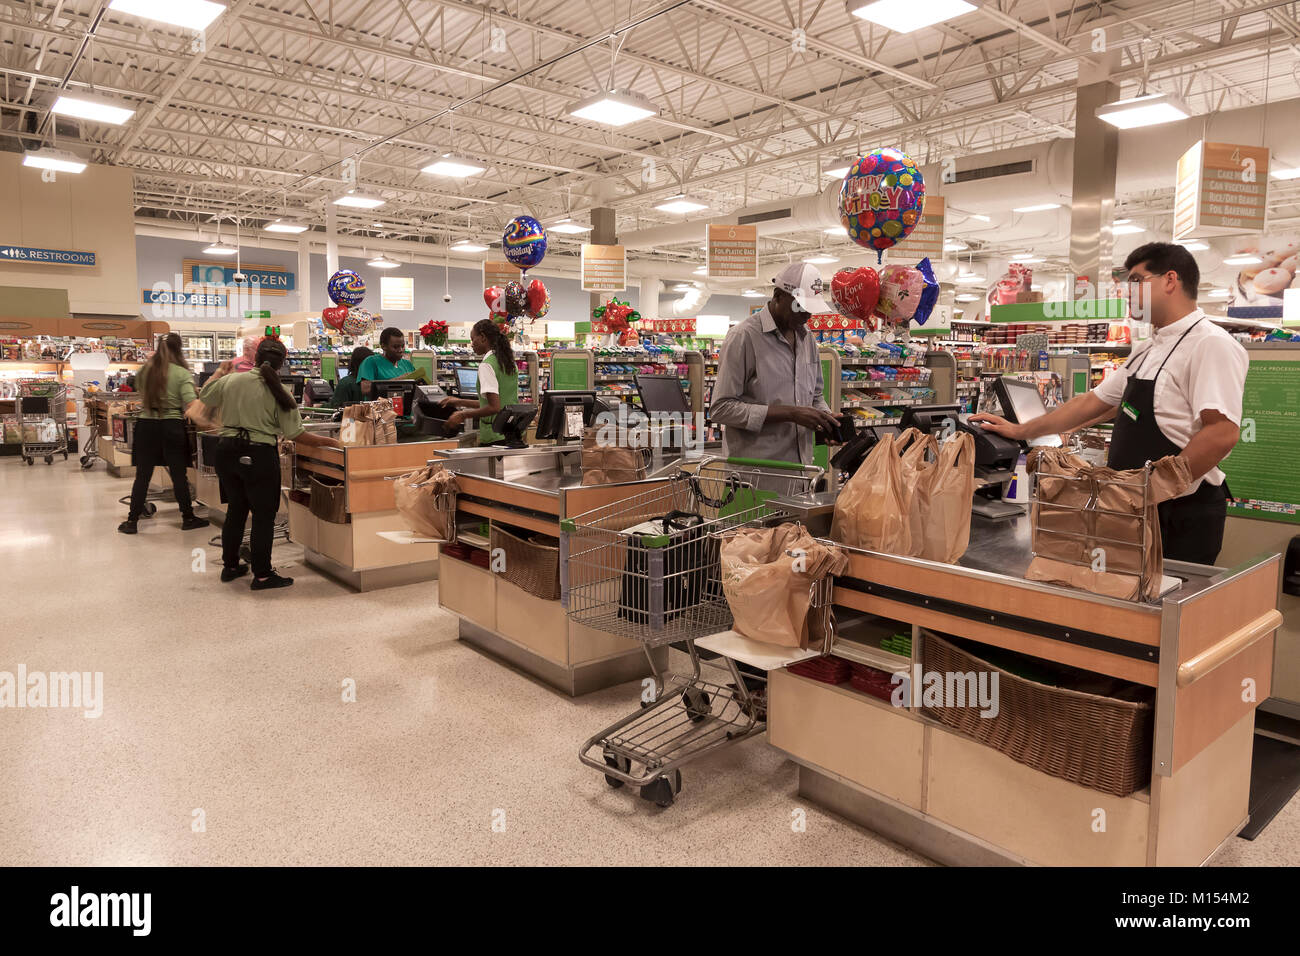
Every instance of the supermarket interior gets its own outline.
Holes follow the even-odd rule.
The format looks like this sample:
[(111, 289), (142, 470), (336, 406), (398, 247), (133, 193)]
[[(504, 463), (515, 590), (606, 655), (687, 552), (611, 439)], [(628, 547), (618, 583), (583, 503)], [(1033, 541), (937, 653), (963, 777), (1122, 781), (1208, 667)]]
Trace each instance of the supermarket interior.
[(1255, 0), (848, 0), (847, 4), (660, 0), (598, 5), (574, 1), (0, 0), (0, 554), (6, 610), (0, 660), (0, 858), (4, 866), (620, 865), (1246, 867), (1300, 866), (1300, 4)]

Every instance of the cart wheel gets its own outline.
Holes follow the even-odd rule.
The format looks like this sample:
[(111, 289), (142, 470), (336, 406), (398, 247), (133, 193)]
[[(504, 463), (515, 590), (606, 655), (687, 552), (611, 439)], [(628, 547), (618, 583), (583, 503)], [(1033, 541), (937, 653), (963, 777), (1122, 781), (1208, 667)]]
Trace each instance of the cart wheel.
[(43, 459), (47, 465), (52, 465), (53, 461), (53, 455), (48, 455)]
[(27, 465), (30, 466), (34, 465), (34, 458), (29, 457), (25, 457), (24, 459)]
[(142, 511), (143, 517), (153, 517), (157, 511), (157, 505), (151, 502), (146, 502), (143, 507)]
[(65, 450), (63, 453), (63, 459), (65, 462), (68, 458), (68, 454)]
[(80, 459), (80, 465), (83, 470), (87, 470), (93, 467), (93, 462), (90, 455), (83, 455)]
[[(623, 773), (627, 773), (630, 769), (630, 759), (606, 752), (604, 756), (605, 763), (610, 767), (615, 769)], [(626, 785), (624, 781), (605, 773), (605, 779), (608, 785), (613, 789), (619, 789)]]
[(640, 793), (641, 798), (654, 803), (661, 808), (667, 808), (673, 805), (676, 793), (680, 793), (681, 785), (681, 772), (676, 770), (672, 772), (671, 777), (663, 776), (642, 787)]
[(688, 714), (693, 722), (698, 723), (711, 716), (711, 699), (706, 692), (697, 688), (692, 687), (685, 690), (683, 694), (683, 703)]

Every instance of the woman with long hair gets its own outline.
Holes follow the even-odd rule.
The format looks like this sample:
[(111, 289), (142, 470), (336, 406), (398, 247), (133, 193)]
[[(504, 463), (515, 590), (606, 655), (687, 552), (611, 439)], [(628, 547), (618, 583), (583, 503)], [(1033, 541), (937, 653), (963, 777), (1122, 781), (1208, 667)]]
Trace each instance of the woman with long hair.
[(264, 338), (257, 348), (254, 370), (213, 376), (206, 384), (199, 399), (208, 409), (222, 409), (222, 426), (215, 456), (215, 467), (227, 501), (227, 513), (222, 532), (223, 561), (222, 582), (228, 582), (249, 572), (249, 566), (238, 561), (245, 527), (251, 512), (252, 528), (250, 549), (252, 554), (253, 590), (287, 587), (294, 579), (277, 575), (270, 562), (275, 519), (280, 503), (280, 471), (278, 443), (280, 436), (304, 445), (338, 446), (338, 441), (305, 432), (297, 405), (278, 377), (288, 352), (278, 339)]
[(175, 498), (183, 516), (182, 529), (189, 530), (209, 526), (209, 521), (194, 514), (186, 471), (189, 461), (189, 445), (184, 419), (197, 397), (192, 374), (184, 357), (182, 340), (175, 332), (159, 337), (154, 354), (146, 361), (136, 376), (136, 387), (142, 399), (142, 409), (135, 425), (132, 457), (135, 473), (128, 517), (118, 527), (118, 532), (136, 534), (145, 503), (149, 485), (156, 467), (165, 466), (170, 474)]
[(479, 420), (479, 445), (485, 445), (502, 440), (504, 436), (494, 431), (491, 426), (501, 408), (518, 402), (518, 369), (509, 340), (497, 323), (490, 319), (484, 319), (477, 322), (471, 329), (471, 344), (477, 356), (486, 356), (478, 367), (478, 399), (446, 398), (441, 405), (461, 409), (448, 416), (446, 428), (454, 433), (466, 420)]

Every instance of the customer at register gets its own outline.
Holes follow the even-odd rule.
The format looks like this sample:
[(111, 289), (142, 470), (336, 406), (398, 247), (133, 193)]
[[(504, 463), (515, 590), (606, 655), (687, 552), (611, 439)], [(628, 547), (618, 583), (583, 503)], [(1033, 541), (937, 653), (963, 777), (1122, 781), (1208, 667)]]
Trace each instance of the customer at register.
[(209, 521), (194, 514), (186, 471), (189, 461), (189, 443), (183, 416), (197, 398), (192, 374), (184, 357), (182, 339), (177, 333), (170, 333), (159, 338), (155, 352), (142, 367), (135, 378), (142, 401), (142, 408), (134, 430), (132, 462), (136, 469), (127, 519), (119, 524), (118, 531), (125, 534), (136, 534), (138, 520), (143, 511), (150, 482), (156, 466), (165, 466), (170, 474), (175, 498), (183, 516), (182, 530), (190, 530), (209, 526)]
[(812, 314), (832, 311), (823, 299), (824, 285), (814, 265), (792, 262), (775, 277), (773, 296), (763, 309), (734, 326), (724, 339), (709, 419), (725, 426), (723, 436), (725, 456), (786, 461), (808, 465), (813, 463), (814, 433), (838, 430), (838, 423), (824, 400), (822, 369), (816, 341), (805, 326)]
[(278, 375), (288, 352), (278, 339), (265, 338), (254, 355), (257, 366), (253, 371), (212, 376), (198, 398), (209, 409), (221, 409), (223, 422), (215, 456), (215, 466), (227, 504), (227, 513), (222, 532), (223, 566), (221, 581), (228, 582), (248, 573), (249, 566), (238, 561), (247, 518), (251, 511), (252, 590), (287, 587), (294, 579), (278, 575), (271, 566), (271, 550), (275, 519), (280, 503), (280, 465), (277, 438), (283, 437), (305, 446), (340, 446), (336, 439), (305, 433), (296, 402), (283, 386)]
[(1244, 348), (1196, 307), (1200, 271), (1192, 255), (1181, 245), (1154, 242), (1137, 248), (1125, 259), (1131, 313), (1148, 312), (1154, 331), (1151, 340), (1136, 347), (1128, 361), (1090, 392), (1076, 397), (1053, 412), (1020, 425), (986, 413), (971, 417), (989, 429), (1010, 438), (1024, 440), (1074, 429), (1115, 417), (1107, 465), (1122, 470), (1141, 467), (1146, 461), (1179, 454), (1187, 458), (1194, 481), (1188, 493), (1158, 505), (1164, 557), (1211, 566), (1221, 549), (1226, 516), (1227, 483), (1218, 466), (1238, 442), (1248, 356)]
[(341, 379), (335, 388), (329, 404), (332, 408), (341, 408), (364, 401), (361, 390), (358, 374), (363, 361), (374, 354), (371, 349), (364, 346), (358, 346), (352, 350), (348, 365), (349, 374)]
[(371, 355), (360, 364), (355, 373), (360, 383), (362, 393), (368, 397), (371, 393), (370, 382), (387, 380), (414, 372), (414, 364), (404, 357), (405, 351), (405, 343), (403, 334), (399, 329), (390, 327), (382, 331), (380, 337), (381, 353)]
[(510, 342), (497, 324), (490, 319), (481, 319), (471, 328), (471, 345), (477, 355), (487, 357), (478, 364), (478, 396), (475, 400), (449, 397), (442, 400), (441, 406), (460, 408), (447, 418), (447, 431), (453, 434), (466, 420), (479, 420), (479, 445), (488, 445), (504, 438), (490, 427), (502, 407), (516, 403), (518, 399), (518, 370)]

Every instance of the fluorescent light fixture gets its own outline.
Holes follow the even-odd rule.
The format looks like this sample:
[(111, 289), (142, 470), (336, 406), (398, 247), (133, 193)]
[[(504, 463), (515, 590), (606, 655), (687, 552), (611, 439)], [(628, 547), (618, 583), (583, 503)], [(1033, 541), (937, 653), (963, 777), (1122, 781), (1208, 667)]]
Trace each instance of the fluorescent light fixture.
[(1280, 180), (1287, 180), (1300, 179), (1300, 167), (1292, 167), (1290, 168), (1279, 168), (1271, 170), (1270, 175), (1274, 178)]
[(200, 31), (204, 29), (226, 9), (225, 4), (201, 0), (111, 0), (109, 9), (122, 13)]
[(694, 270), (692, 274), (697, 275), (703, 276), (707, 275), (708, 270), (706, 266), (702, 266)]
[(1201, 240), (1177, 240), (1175, 241), (1189, 251), (1206, 251), (1210, 248), (1209, 244), (1202, 241)]
[(75, 154), (71, 152), (47, 147), (32, 151), (25, 152), (23, 162), (24, 166), (70, 173), (82, 173), (86, 167), (87, 163)]
[(960, 302), (970, 302), (979, 300), (980, 296), (968, 293), (964, 293), (955, 296), (955, 301)]
[(386, 201), (382, 198), (358, 191), (351, 190), (333, 199), (333, 204), (351, 208), (372, 209), (384, 205)]
[(1096, 108), (1095, 114), (1099, 119), (1121, 129), (1129, 129), (1162, 124), (1188, 118), (1192, 114), (1184, 102), (1177, 97), (1163, 93), (1153, 93), (1113, 102)]
[(278, 219), (266, 224), (263, 228), (264, 231), (276, 233), (297, 234), (307, 231), (309, 227), (307, 225), (290, 220)]
[(368, 266), (381, 269), (390, 269), (397, 268), (401, 265), (396, 261), (388, 258), (381, 254), (366, 262)]
[(1229, 266), (1262, 264), (1263, 260), (1257, 255), (1247, 253), (1243, 253), (1223, 258), (1223, 263)]
[(961, 240), (955, 239), (949, 239), (944, 242), (943, 251), (964, 251), (969, 248), (968, 244)]
[(848, 233), (846, 228), (842, 226), (837, 226), (824, 229), (826, 235), (847, 237)]
[(547, 231), (563, 234), (580, 234), (592, 231), (592, 226), (582, 224), (566, 218), (552, 225), (546, 227)]
[(744, 297), (749, 298), (764, 298), (766, 293), (752, 289), (746, 289), (740, 294)]
[(50, 109), (53, 113), (94, 122), (116, 125), (121, 125), (134, 114), (135, 109), (126, 105), (122, 102), (94, 95), (77, 93), (78, 94), (65, 93), (60, 94)]
[(238, 251), (235, 247), (229, 246), (218, 239), (208, 246), (203, 250), (204, 254), (218, 256), (223, 256), (234, 255)]
[(443, 155), (422, 169), (424, 173), (437, 176), (456, 178), (465, 178), (484, 172), (487, 167), (472, 160), (461, 157), (454, 156), (448, 153)]
[(659, 114), (659, 109), (650, 100), (638, 94), (623, 90), (609, 90), (571, 105), (568, 111), (570, 115), (605, 125), (619, 127)]
[(1214, 299), (1227, 299), (1230, 295), (1230, 290), (1221, 288), (1219, 289), (1214, 289), (1207, 294), (1207, 298)]
[(986, 223), (991, 223), (991, 217), (987, 215), (974, 213), (970, 213), (968, 217), (969, 218)]
[(471, 240), (461, 240), (449, 247), (451, 251), (459, 253), (479, 253), (487, 251), (488, 246), (476, 243)]
[(672, 291), (682, 293), (680, 292), (695, 291), (695, 286), (687, 283), (678, 283), (671, 287)]
[(975, 10), (975, 6), (965, 0), (847, 0), (848, 13), (898, 33), (906, 33), (964, 15)]
[(1013, 211), (1019, 213), (1029, 213), (1052, 210), (1060, 208), (1062, 204), (1056, 203), (1043, 203), (1019, 207), (1013, 207)]
[(834, 161), (834, 168), (823, 169), (823, 175), (829, 178), (834, 178), (843, 179), (847, 174), (852, 165), (857, 160), (856, 156), (851, 158)]
[(962, 273), (957, 276), (955, 280), (957, 284), (969, 285), (974, 284), (983, 284), (987, 280), (982, 276), (972, 273)]
[(1120, 235), (1129, 235), (1142, 233), (1146, 231), (1142, 226), (1126, 221), (1116, 221), (1112, 227), (1112, 234), (1117, 236)]
[(825, 255), (817, 255), (802, 259), (803, 263), (818, 265), (829, 264), (839, 262), (838, 258)]
[(691, 199), (683, 195), (679, 195), (656, 206), (656, 210), (678, 214), (683, 214), (708, 209), (708, 205)]

